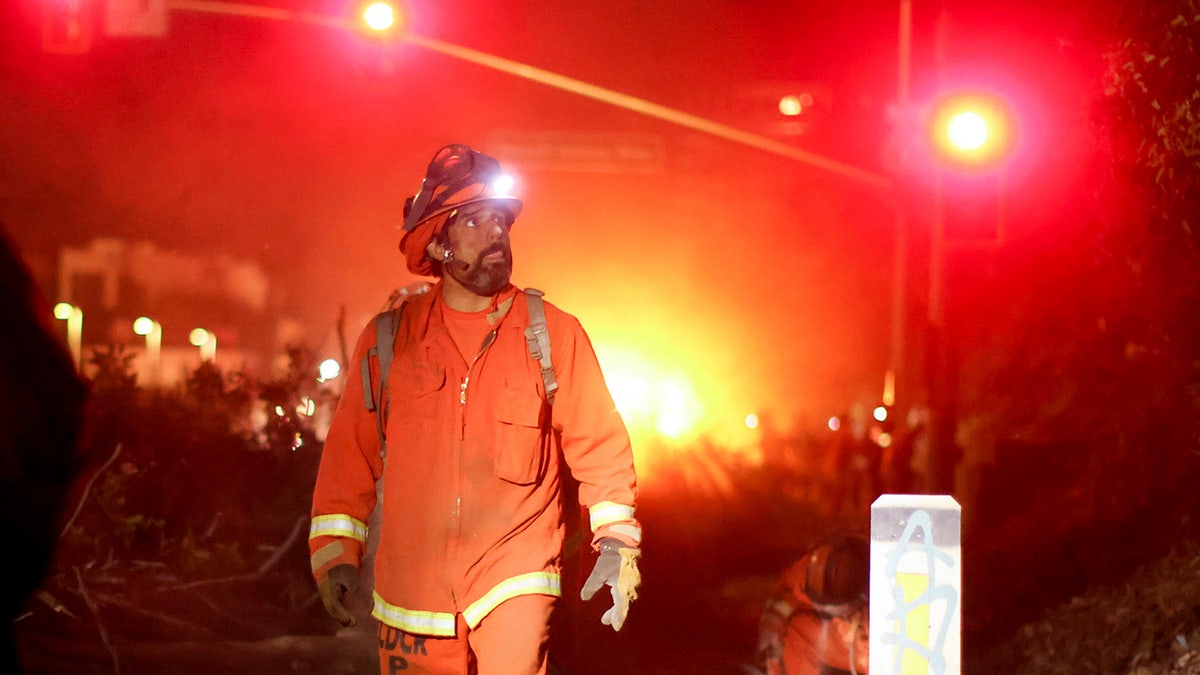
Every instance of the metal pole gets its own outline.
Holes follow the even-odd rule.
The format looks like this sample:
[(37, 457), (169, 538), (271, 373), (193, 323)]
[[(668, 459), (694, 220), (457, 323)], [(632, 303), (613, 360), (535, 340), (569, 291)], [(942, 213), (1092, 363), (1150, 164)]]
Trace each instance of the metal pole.
[[(894, 405), (897, 387), (907, 383), (904, 365), (905, 347), (905, 320), (906, 316), (908, 240), (909, 216), (906, 202), (903, 195), (896, 194), (894, 205), (893, 279), (891, 305), (891, 327), (889, 365), (889, 387), (885, 389), (885, 404)], [(897, 93), (897, 121), (901, 133), (907, 133), (911, 62), (912, 0), (900, 0), (899, 11)], [(906, 143), (901, 139), (901, 148), (906, 147)]]
[[(951, 343), (946, 320), (946, 252), (944, 186), (941, 171), (935, 168), (933, 193), (929, 281), (927, 355), (929, 372), (930, 418), (927, 441), (926, 491), (932, 494), (949, 492), (952, 485), (951, 476), (946, 475), (945, 459), (950, 456), (954, 441), (953, 389), (950, 382), (953, 345)], [(935, 72), (940, 77), (944, 67), (945, 45), (948, 17), (944, 5), (940, 9), (935, 28), (934, 45)]]

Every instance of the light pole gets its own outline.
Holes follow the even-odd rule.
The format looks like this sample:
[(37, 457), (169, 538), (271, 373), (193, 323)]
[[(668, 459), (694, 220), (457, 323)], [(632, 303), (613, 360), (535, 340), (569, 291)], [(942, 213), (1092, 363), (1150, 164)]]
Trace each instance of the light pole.
[(145, 316), (141, 316), (134, 321), (133, 329), (136, 334), (145, 336), (148, 368), (149, 375), (148, 380), (153, 384), (158, 384), (161, 359), (162, 327), (158, 322)]
[(189, 343), (199, 348), (200, 356), (202, 362), (214, 362), (217, 345), (217, 340), (215, 334), (203, 328), (197, 327), (189, 333)]
[[(894, 207), (893, 284), (892, 282), (890, 353), (882, 400), (885, 405), (891, 406), (895, 405), (897, 382), (907, 387), (906, 374), (904, 367), (907, 283), (909, 213), (907, 203), (903, 197), (897, 197)], [(897, 89), (896, 124), (902, 128), (901, 134), (907, 130), (910, 100), (912, 13), (912, 0), (900, 0), (899, 9)], [(897, 151), (905, 154), (909, 145), (900, 139)], [(905, 155), (897, 159), (901, 164), (909, 160)]]
[(935, 168), (930, 253), (928, 318), (929, 334), (931, 419), (930, 423), (926, 487), (932, 493), (946, 492), (952, 484), (952, 461), (956, 433), (957, 373), (956, 348), (947, 325), (946, 274), (946, 256), (955, 243), (946, 239), (946, 193), (944, 187), (945, 171), (950, 170), (962, 175), (992, 171), (996, 177), (997, 200), (995, 244), (1003, 234), (1003, 164), (1012, 149), (1015, 122), (1004, 100), (994, 94), (973, 92), (960, 92), (945, 96), (935, 105), (931, 119), (930, 138), (941, 165)]
[(54, 308), (54, 316), (58, 319), (66, 321), (68, 346), (77, 370), (82, 371), (82, 331), (83, 311), (78, 307), (66, 302), (58, 302)]

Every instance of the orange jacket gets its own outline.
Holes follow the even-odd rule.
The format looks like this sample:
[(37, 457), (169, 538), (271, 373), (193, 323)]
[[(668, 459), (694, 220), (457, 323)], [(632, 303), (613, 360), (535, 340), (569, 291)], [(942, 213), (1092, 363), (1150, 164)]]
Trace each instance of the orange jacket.
[[(375, 568), (374, 616), (385, 624), (414, 634), (453, 635), (456, 612), (472, 627), (504, 600), (522, 594), (561, 595), (560, 558), (564, 532), (559, 469), (564, 461), (579, 482), (579, 502), (589, 508), (593, 542), (608, 536), (638, 546), (642, 532), (634, 516), (636, 479), (629, 437), (611, 398), (588, 337), (576, 318), (545, 302), (553, 363), (559, 387), (553, 407), (546, 403), (540, 367), (529, 354), (524, 332), (530, 320), (525, 295), (512, 285), (500, 294), (490, 316), (495, 337), (467, 364), (441, 320), (441, 285), (408, 300), (401, 316), (389, 378), (386, 470), (373, 414), (365, 409), (359, 367), (376, 338), (373, 320), (358, 339), (344, 391), (329, 429), (314, 491), (310, 545), (314, 575), (318, 578), (339, 563), (360, 564), (367, 536), (367, 520), (376, 502), (375, 481), (382, 476), (383, 500)], [(378, 382), (378, 361), (371, 359), (372, 382)]]
[(768, 675), (834, 675), (854, 673), (868, 675), (869, 657), (869, 618), (866, 604), (844, 617), (828, 614), (810, 599), (806, 592), (809, 561), (806, 555), (785, 570), (775, 591), (769, 599), (759, 625), (759, 661)]

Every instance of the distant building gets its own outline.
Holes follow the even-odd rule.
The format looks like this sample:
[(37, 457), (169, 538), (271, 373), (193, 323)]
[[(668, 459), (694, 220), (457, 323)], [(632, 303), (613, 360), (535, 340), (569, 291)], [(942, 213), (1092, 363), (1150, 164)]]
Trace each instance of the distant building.
[[(69, 302), (83, 310), (82, 340), (86, 370), (87, 354), (99, 345), (124, 344), (135, 353), (140, 382), (167, 385), (178, 382), (200, 363), (202, 350), (188, 340), (193, 329), (202, 328), (215, 337), (215, 361), (224, 368), (256, 371), (270, 368), (275, 355), (284, 350), (284, 340), (295, 333), (294, 322), (285, 320), (271, 304), (270, 280), (260, 264), (226, 255), (200, 256), (161, 249), (151, 242), (98, 237), (82, 248), (62, 248), (59, 255), (56, 301)], [(134, 332), (134, 320), (145, 315), (161, 326), (160, 351), (154, 364), (154, 346), (148, 338)]]

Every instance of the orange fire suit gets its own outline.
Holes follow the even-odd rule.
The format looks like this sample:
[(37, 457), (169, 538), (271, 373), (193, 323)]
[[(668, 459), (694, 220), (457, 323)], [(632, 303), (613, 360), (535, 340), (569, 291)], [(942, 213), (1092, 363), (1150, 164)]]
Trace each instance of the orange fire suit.
[[(487, 317), (493, 329), (473, 357), (464, 359), (443, 322), (440, 282), (429, 292), (409, 298), (399, 321), (386, 404), (387, 462), (382, 458), (374, 413), (366, 411), (359, 363), (377, 340), (373, 321), (359, 336), (345, 389), (327, 435), (314, 492), (310, 538), (313, 572), (318, 579), (337, 563), (360, 565), (367, 536), (366, 523), (376, 502), (375, 481), (382, 480), (381, 524), (376, 557), (373, 615), (385, 625), (417, 635), (454, 636), (457, 613), (472, 630), (489, 612), (509, 598), (529, 594), (561, 597), (560, 562), (564, 533), (560, 470), (564, 461), (579, 484), (579, 502), (589, 509), (593, 545), (604, 536), (637, 546), (642, 534), (635, 516), (636, 478), (629, 437), (611, 398), (588, 337), (576, 318), (547, 302), (545, 311), (558, 390), (553, 406), (546, 402), (540, 365), (530, 356), (524, 332), (530, 321), (525, 294), (511, 285), (498, 295)], [(378, 362), (371, 358), (372, 382), (378, 382)]]
[(834, 608), (815, 604), (805, 592), (808, 561), (804, 557), (784, 571), (778, 587), (769, 599), (759, 624), (759, 642), (757, 659), (766, 675), (867, 675), (869, 664), (869, 613), (867, 605), (837, 607), (837, 612), (827, 611)]

